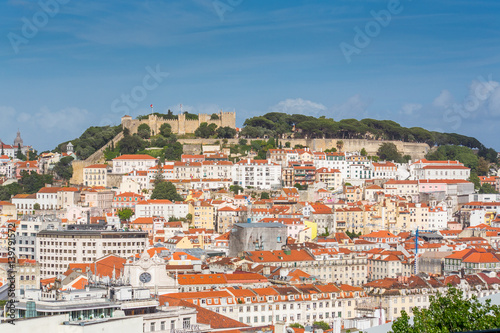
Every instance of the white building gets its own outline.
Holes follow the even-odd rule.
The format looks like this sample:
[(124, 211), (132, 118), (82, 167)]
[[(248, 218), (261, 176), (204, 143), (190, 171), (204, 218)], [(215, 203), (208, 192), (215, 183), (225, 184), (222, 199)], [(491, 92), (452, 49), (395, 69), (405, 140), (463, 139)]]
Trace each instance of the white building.
[(412, 179), (454, 179), (467, 180), (470, 176), (470, 168), (465, 167), (463, 164), (457, 161), (430, 161), (425, 159), (421, 159), (410, 165), (410, 172)]
[(347, 178), (348, 174), (347, 166), (347, 162), (345, 157), (345, 153), (341, 153), (336, 152), (330, 153), (319, 152), (315, 152), (313, 162), (317, 169), (321, 168), (336, 169), (340, 170), (342, 174), (342, 178)]
[(185, 217), (189, 212), (189, 205), (183, 202), (175, 203), (169, 200), (145, 200), (147, 201), (142, 201), (136, 204), (135, 209), (135, 218), (148, 217), (162, 217), (168, 220), (171, 217), (179, 217), (177, 218)]
[(373, 178), (376, 179), (397, 179), (398, 169), (395, 163), (385, 161), (385, 162), (376, 163), (372, 163), (373, 173)]
[(243, 187), (252, 187), (265, 190), (269, 190), (281, 187), (281, 166), (277, 164), (273, 163), (268, 160), (254, 160), (246, 159), (236, 163), (233, 167), (233, 183)]
[(447, 229), (448, 216), (447, 207), (445, 206), (438, 206), (433, 208), (429, 208), (428, 217), (428, 230), (442, 230)]
[(146, 171), (152, 167), (158, 164), (158, 159), (153, 157), (149, 155), (143, 155), (137, 154), (139, 155), (123, 155), (113, 159), (113, 173), (118, 174), (127, 174), (134, 170), (141, 171)]
[(0, 177), (4, 176), (8, 179), (10, 179), (14, 178), (15, 172), (15, 163), (12, 161), (10, 159), (7, 155), (2, 155), (4, 156), (0, 156)]
[(40, 264), (40, 270), (41, 278), (46, 278), (62, 275), (67, 269), (69, 264), (77, 262), (84, 263), (89, 263), (108, 254), (114, 254), (119, 256), (128, 257), (143, 251), (148, 244), (147, 232), (139, 232), (131, 231), (125, 232), (94, 230), (66, 230), (62, 231), (50, 230), (44, 230), (37, 233), (36, 246), (39, 251), (37, 259)]

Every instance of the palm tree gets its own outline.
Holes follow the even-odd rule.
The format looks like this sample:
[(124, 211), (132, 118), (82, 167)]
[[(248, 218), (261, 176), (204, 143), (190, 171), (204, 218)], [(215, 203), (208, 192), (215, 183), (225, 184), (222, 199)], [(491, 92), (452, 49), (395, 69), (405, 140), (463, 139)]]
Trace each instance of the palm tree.
[(344, 145), (344, 144), (343, 140), (338, 140), (336, 143), (337, 149), (340, 153), (341, 152)]

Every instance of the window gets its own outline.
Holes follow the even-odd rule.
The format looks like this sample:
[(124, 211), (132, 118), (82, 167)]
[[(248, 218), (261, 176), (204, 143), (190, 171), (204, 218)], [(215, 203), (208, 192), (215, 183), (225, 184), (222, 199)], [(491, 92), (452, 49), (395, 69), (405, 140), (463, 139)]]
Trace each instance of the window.
[(183, 318), (183, 328), (185, 329), (189, 329), (190, 327), (190, 318)]
[(150, 331), (152, 331), (152, 332), (156, 330), (155, 328), (157, 327), (155, 327), (156, 323), (155, 322), (151, 322), (150, 325)]
[(163, 330), (161, 331), (165, 330), (165, 321), (161, 321), (160, 326), (160, 330)]

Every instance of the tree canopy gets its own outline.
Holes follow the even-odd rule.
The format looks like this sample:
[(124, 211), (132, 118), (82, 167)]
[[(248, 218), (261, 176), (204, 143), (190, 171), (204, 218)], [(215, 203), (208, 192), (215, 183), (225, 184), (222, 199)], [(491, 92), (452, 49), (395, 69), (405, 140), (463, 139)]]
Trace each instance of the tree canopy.
[[(88, 128), (80, 137), (71, 141), (74, 147), (74, 151), (77, 157), (82, 160), (87, 158), (95, 152), (101, 148), (119, 133), (122, 131), (122, 125), (114, 126), (92, 127)], [(62, 152), (66, 145), (69, 141), (57, 145), (59, 146), (54, 150), (58, 152)]]
[(143, 139), (149, 139), (151, 135), (151, 129), (148, 124), (142, 123), (144, 124), (139, 125), (137, 131), (138, 136), (142, 138)]
[(500, 328), (500, 307), (497, 305), (491, 305), (491, 300), (487, 300), (483, 303), (479, 302), (475, 296), (468, 298), (464, 296), (462, 291), (454, 287), (450, 287), (445, 295), (439, 293), (435, 296), (430, 297), (430, 304), (428, 309), (413, 308), (413, 323), (410, 323), (410, 317), (403, 309), (401, 317), (394, 321), (392, 328), (392, 333), (420, 333), (422, 332), (431, 333), (465, 332), (468, 331)]
[(174, 201), (182, 201), (184, 200), (182, 196), (178, 194), (176, 188), (171, 182), (165, 181), (156, 184), (150, 199), (160, 199)]
[(120, 219), (120, 220), (124, 221), (128, 221), (134, 214), (134, 212), (129, 208), (125, 208), (118, 210), (117, 214)]
[(198, 128), (196, 129), (194, 133), (196, 137), (203, 138), (208, 138), (215, 135), (216, 131), (217, 125), (212, 123), (210, 125), (206, 122), (202, 122)]
[(118, 144), (120, 153), (123, 154), (134, 154), (141, 150), (142, 150), (147, 147), (147, 142), (142, 139), (141, 137), (136, 134), (132, 135), (124, 135), (123, 139), (120, 140)]
[(233, 128), (229, 127), (225, 126), (227, 127), (220, 127), (216, 129), (217, 138), (223, 138), (230, 139), (235, 137), (236, 135), (236, 130)]
[(406, 128), (391, 120), (385, 120), (365, 119), (361, 120), (353, 119), (345, 119), (338, 121), (323, 116), (318, 118), (299, 114), (290, 114), (278, 112), (271, 112), (260, 116), (249, 118), (244, 122), (244, 127), (241, 132), (241, 136), (249, 138), (277, 137), (284, 136), (294, 137), (323, 138), (356, 139), (364, 138), (369, 139), (398, 140), (409, 142), (426, 143), (430, 146), (454, 145), (480, 149), (478, 155), (491, 162), (497, 162), (496, 151), (481, 144), (477, 139), (454, 133), (442, 133), (431, 131), (418, 127)]
[(399, 163), (405, 162), (402, 156), (398, 151), (396, 145), (393, 143), (387, 143), (387, 142), (382, 144), (379, 148), (377, 152), (377, 156), (382, 160), (393, 161)]
[(68, 156), (61, 158), (59, 162), (57, 162), (53, 169), (54, 173), (60, 178), (65, 180), (68, 181), (70, 180), (73, 174), (73, 169), (72, 165), (73, 157), (69, 156)]

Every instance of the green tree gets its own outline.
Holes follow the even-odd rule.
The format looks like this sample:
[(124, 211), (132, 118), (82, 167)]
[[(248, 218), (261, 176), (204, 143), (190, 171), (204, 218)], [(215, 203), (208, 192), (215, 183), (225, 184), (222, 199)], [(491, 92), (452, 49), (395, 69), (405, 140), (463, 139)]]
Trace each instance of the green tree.
[(217, 126), (216, 124), (209, 124), (206, 122), (202, 122), (198, 128), (196, 129), (194, 133), (196, 137), (203, 138), (208, 138), (215, 135)]
[(298, 183), (295, 183), (294, 186), (295, 187), (300, 191), (301, 190), (305, 190), (307, 188), (304, 184), (304, 186)]
[(37, 192), (43, 187), (47, 184), (53, 184), (53, 179), (52, 175), (46, 175), (48, 174), (41, 175), (33, 171), (29, 172), (23, 170), (21, 173), (21, 178), (18, 183), (22, 186), (22, 193), (32, 194)]
[(219, 115), (217, 113), (213, 113), (210, 118), (212, 120), (219, 120)]
[(357, 233), (355, 232), (347, 231), (345, 232), (348, 237), (352, 239), (356, 238), (360, 236), (361, 236), (361, 232)]
[(160, 134), (165, 137), (167, 137), (171, 135), (172, 133), (171, 125), (167, 123), (165, 123), (160, 126)]
[(338, 140), (336, 143), (337, 150), (340, 152), (342, 152), (342, 147), (343, 149), (344, 144), (343, 140)]
[(183, 114), (185, 115), (185, 119), (188, 120), (197, 120), (199, 119), (198, 114), (188, 113), (190, 112), (185, 111)]
[(181, 160), (181, 157), (183, 153), (183, 146), (180, 142), (176, 142), (172, 144), (168, 144), (165, 148), (165, 152), (164, 157), (165, 155), (165, 160), (171, 161), (176, 160)]
[(481, 157), (480, 156), (478, 160), (477, 173), (478, 175), (485, 176), (488, 174), (489, 170), (489, 163), (485, 158)]
[(17, 183), (12, 183), (4, 186), (0, 186), (0, 201), (8, 201), (10, 200), (12, 196), (23, 193), (23, 188), (20, 184), (16, 182)]
[(485, 183), (480, 187), (479, 192), (481, 194), (491, 194), (498, 193), (492, 185), (487, 183)]
[(367, 156), (367, 152), (365, 148), (362, 148), (360, 152), (361, 156)]
[(377, 152), (377, 154), (381, 160), (400, 162), (402, 161), (402, 157), (400, 153), (399, 153), (395, 144), (393, 143), (383, 143), (379, 148)]
[(118, 210), (117, 214), (121, 221), (129, 221), (129, 220), (134, 214), (133, 210), (129, 208), (124, 208), (119, 210)]
[(316, 321), (313, 323), (313, 327), (321, 329), (324, 331), (326, 331), (330, 329), (330, 327), (326, 322), (322, 321)]
[(291, 143), (287, 141), (286, 143), (285, 141), (285, 148), (290, 148), (291, 147)]
[(144, 123), (138, 126), (137, 132), (138, 136), (142, 138), (143, 139), (149, 139), (151, 135), (151, 128), (146, 124)]
[(304, 327), (304, 326), (298, 323), (293, 323), (288, 326), (294, 328), (299, 328), (303, 329)]
[(221, 138), (230, 139), (235, 137), (236, 135), (236, 131), (234, 128), (228, 127), (220, 127), (216, 129), (217, 138)]
[(243, 193), (244, 189), (244, 188), (238, 185), (231, 185), (230, 187), (230, 191), (234, 193), (234, 194), (238, 194)]
[(22, 155), (21, 145), (19, 144), (18, 144), (16, 156), (17, 159), (21, 160), (26, 161), (26, 157), (23, 153)]
[(41, 208), (39, 203), (36, 203), (33, 205), (33, 209), (36, 210), (40, 210)]
[(497, 305), (491, 305), (491, 300), (487, 300), (483, 303), (479, 302), (476, 296), (469, 298), (464, 296), (462, 291), (450, 286), (445, 295), (438, 293), (434, 296), (430, 296), (430, 304), (428, 309), (413, 308), (413, 323), (410, 323), (410, 317), (403, 309), (401, 317), (394, 321), (392, 328), (392, 333), (420, 333), (422, 332), (431, 333), (465, 332), (467, 331), (482, 330), (500, 328), (500, 307)]
[(182, 196), (178, 194), (176, 189), (175, 187), (171, 182), (165, 181), (166, 182), (161, 182), (155, 185), (153, 192), (151, 196), (151, 199), (158, 199), (174, 201), (182, 201), (184, 200)]
[(71, 178), (73, 174), (73, 169), (72, 165), (73, 157), (69, 156), (68, 156), (61, 158), (59, 162), (57, 162), (53, 169), (53, 170), (58, 177), (64, 180), (69, 181)]
[(476, 190), (479, 190), (481, 187), (480, 180), (478, 176), (475, 171), (471, 171), (470, 176), (468, 180), (469, 181), (473, 183)]
[(269, 193), (267, 192), (261, 192), (260, 197), (260, 199), (270, 199)]
[[(93, 153), (104, 146), (119, 133), (123, 130), (125, 134), (125, 130), (122, 129), (122, 125), (114, 126), (92, 127), (88, 128), (80, 137), (71, 141), (72, 144), (73, 144), (75, 153), (79, 159), (85, 159)], [(65, 151), (67, 143), (70, 141), (68, 141), (58, 145), (53, 151), (61, 153), (61, 152)]]
[(120, 153), (123, 154), (134, 154), (138, 152), (136, 151), (143, 150), (147, 146), (146, 142), (143, 140), (137, 135), (127, 135), (129, 136), (124, 136), (124, 138), (123, 139), (119, 141)]

